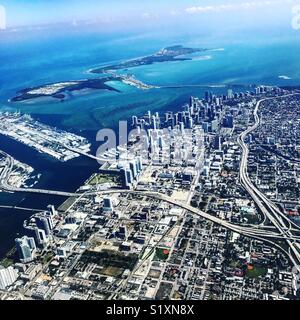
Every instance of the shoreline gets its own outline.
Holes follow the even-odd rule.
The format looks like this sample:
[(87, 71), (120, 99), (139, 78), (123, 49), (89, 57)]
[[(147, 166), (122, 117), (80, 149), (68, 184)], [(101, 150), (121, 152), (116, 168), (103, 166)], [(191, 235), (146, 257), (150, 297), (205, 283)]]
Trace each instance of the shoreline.
[(119, 81), (123, 80), (119, 77), (107, 77), (105, 78), (88, 79), (73, 81), (69, 81), (53, 83), (43, 85), (31, 88), (26, 88), (18, 91), (16, 96), (8, 100), (10, 103), (14, 103), (28, 101), (36, 99), (43, 98), (54, 99), (62, 101), (68, 99), (70, 93), (75, 92), (79, 92), (86, 89), (99, 90), (106, 90), (110, 91), (121, 92), (119, 90), (105, 83), (112, 81)]

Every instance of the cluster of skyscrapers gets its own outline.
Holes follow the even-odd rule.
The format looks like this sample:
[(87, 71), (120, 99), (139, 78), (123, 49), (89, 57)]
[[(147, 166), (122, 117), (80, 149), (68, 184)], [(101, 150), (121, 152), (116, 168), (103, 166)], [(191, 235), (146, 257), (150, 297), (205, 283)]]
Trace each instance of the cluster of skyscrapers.
[(135, 181), (137, 181), (139, 176), (143, 169), (143, 166), (141, 157), (137, 157), (137, 158), (132, 160), (121, 163), (120, 163), (119, 167), (121, 174), (122, 186), (125, 188), (129, 188), (133, 185)]
[(27, 235), (22, 237), (15, 240), (16, 246), (19, 256), (20, 261), (24, 263), (28, 263), (34, 259), (37, 247), (44, 248), (49, 242), (51, 238), (51, 234), (54, 227), (53, 219), (58, 214), (53, 206), (49, 206), (47, 211), (39, 213), (33, 216), (30, 221), (25, 227)]
[[(220, 123), (225, 127), (233, 128), (233, 114), (223, 114), (223, 102), (246, 94), (243, 93), (233, 93), (230, 88), (227, 95), (217, 96), (208, 91), (205, 94), (205, 99), (203, 100), (191, 96), (190, 103), (185, 105), (183, 111), (175, 113), (170, 111), (165, 113), (164, 117), (160, 117), (158, 113), (153, 114), (149, 110), (146, 115), (146, 116), (140, 119), (136, 116), (132, 116), (132, 125), (139, 130), (154, 130), (166, 128), (174, 129), (177, 126), (182, 131), (185, 129), (192, 129), (194, 125), (201, 125), (205, 133), (212, 132), (216, 132)], [(151, 146), (151, 141), (149, 141), (149, 142)]]

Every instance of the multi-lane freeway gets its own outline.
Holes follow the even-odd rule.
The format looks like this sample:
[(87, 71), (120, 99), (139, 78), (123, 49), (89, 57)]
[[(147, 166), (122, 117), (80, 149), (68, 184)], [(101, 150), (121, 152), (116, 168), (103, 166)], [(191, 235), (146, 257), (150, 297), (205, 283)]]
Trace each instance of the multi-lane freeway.
[(238, 142), (242, 150), (242, 154), (240, 166), (240, 181), (243, 186), (250, 195), (263, 214), (277, 230), (281, 236), (286, 242), (289, 248), (289, 257), (299, 272), (300, 272), (300, 260), (299, 243), (293, 239), (294, 232), (292, 231), (292, 227), (299, 229), (299, 227), (295, 224), (279, 210), (279, 208), (262, 193), (252, 182), (249, 177), (247, 168), (249, 152), (249, 149), (245, 141), (246, 136), (257, 129), (260, 125), (259, 108), (264, 101), (273, 100), (294, 95), (293, 93), (288, 95), (262, 99), (258, 101), (254, 110), (254, 115), (255, 123), (239, 135)]
[[(13, 158), (2, 152), (0, 153), (6, 157), (7, 163), (0, 176), (0, 189), (10, 192), (20, 192), (44, 194), (66, 197), (81, 197), (85, 195), (89, 196), (97, 194), (127, 193), (135, 195), (139, 195), (157, 199), (171, 204), (186, 210), (193, 214), (201, 217), (237, 233), (266, 242), (284, 252), (288, 256), (300, 273), (300, 254), (299, 250), (300, 236), (300, 228), (284, 215), (275, 204), (268, 199), (261, 191), (256, 188), (249, 178), (247, 167), (249, 152), (248, 145), (244, 142), (247, 135), (257, 129), (260, 125), (259, 108), (264, 101), (285, 97), (292, 96), (292, 94), (288, 95), (262, 99), (258, 101), (254, 110), (254, 115), (255, 123), (239, 135), (238, 142), (242, 150), (242, 154), (240, 166), (240, 179), (241, 183), (268, 221), (272, 224), (273, 228), (267, 228), (263, 225), (257, 226), (240, 226), (211, 215), (191, 206), (187, 203), (180, 202), (171, 197), (156, 192), (129, 190), (118, 190), (114, 189), (105, 191), (88, 191), (84, 193), (73, 193), (50, 190), (37, 189), (17, 188), (8, 185), (7, 181), (13, 167)], [(278, 244), (278, 240), (285, 241), (289, 247), (288, 251)], [(92, 158), (97, 160), (97, 156)], [(81, 152), (82, 155), (87, 156)]]

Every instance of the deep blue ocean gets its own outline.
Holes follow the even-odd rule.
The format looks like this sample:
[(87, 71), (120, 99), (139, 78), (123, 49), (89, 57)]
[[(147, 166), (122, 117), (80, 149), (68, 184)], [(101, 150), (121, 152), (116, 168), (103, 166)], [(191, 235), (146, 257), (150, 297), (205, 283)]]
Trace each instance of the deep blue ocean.
[[(12, 104), (7, 100), (14, 96), (18, 90), (48, 83), (97, 77), (86, 71), (95, 67), (151, 54), (164, 47), (179, 44), (192, 47), (213, 49), (194, 56), (194, 61), (172, 62), (136, 67), (128, 71), (145, 83), (164, 86), (183, 85), (239, 85), (248, 86), (254, 84), (287, 85), (300, 84), (300, 36), (275, 37), (254, 36), (250, 38), (241, 36), (228, 39), (201, 36), (140, 34), (103, 34), (99, 32), (56, 32), (35, 31), (29, 34), (0, 34), (0, 110), (19, 110), (30, 114), (36, 119), (53, 126), (80, 134), (88, 138), (96, 151), (97, 145), (95, 139), (97, 130), (106, 127), (115, 128), (119, 120), (129, 119), (133, 114), (142, 115), (148, 110), (158, 111), (177, 110), (193, 95), (202, 97), (206, 90), (211, 90), (216, 93), (222, 93), (228, 89), (197, 87), (186, 87), (166, 89), (139, 90), (120, 83), (111, 83), (122, 92), (96, 91), (90, 94), (76, 95), (66, 102), (49, 101)], [(32, 166), (42, 175), (38, 187), (58, 190), (75, 191), (98, 167), (96, 162), (82, 158), (65, 163), (58, 162), (10, 139), (0, 136), (0, 148), (19, 160)], [(23, 234), (22, 225), (28, 214), (20, 211), (0, 209), (0, 259), (13, 245), (16, 234)], [(38, 195), (10, 194), (0, 193), (0, 205), (17, 205), (25, 207), (44, 208), (49, 204), (60, 205), (63, 199), (55, 197), (51, 198)], [(278, 77), (285, 76), (285, 80)]]

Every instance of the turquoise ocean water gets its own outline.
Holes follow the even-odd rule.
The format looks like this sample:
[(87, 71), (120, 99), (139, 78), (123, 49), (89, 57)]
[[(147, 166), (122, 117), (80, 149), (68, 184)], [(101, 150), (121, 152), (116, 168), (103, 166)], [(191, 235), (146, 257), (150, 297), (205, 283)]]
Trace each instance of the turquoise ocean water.
[[(247, 86), (253, 84), (290, 85), (300, 84), (300, 37), (254, 37), (250, 40), (241, 36), (230, 41), (219, 38), (190, 36), (138, 34), (105, 34), (90, 32), (47, 33), (36, 31), (31, 34), (11, 34), (0, 38), (0, 111), (9, 110), (18, 110), (31, 114), (36, 118), (48, 124), (84, 135), (96, 146), (95, 141), (96, 131), (104, 127), (115, 127), (119, 119), (126, 120), (134, 114), (140, 115), (149, 110), (158, 111), (177, 110), (192, 96), (202, 96), (207, 89), (218, 93), (224, 92), (224, 89), (211, 89), (204, 87), (186, 87), (186, 85), (242, 85)], [(86, 72), (92, 68), (154, 53), (164, 47), (182, 43), (183, 46), (209, 48), (213, 50), (194, 55), (194, 61), (170, 62), (133, 68), (128, 71), (145, 83), (162, 86), (183, 85), (179, 88), (167, 88), (147, 90), (143, 91), (120, 83), (111, 83), (122, 92), (95, 91), (90, 94), (75, 95), (65, 102), (51, 101), (30, 102), (14, 104), (7, 102), (20, 89), (48, 83), (97, 77)], [(30, 164), (43, 174), (39, 186), (65, 190), (74, 190), (93, 172), (97, 169), (97, 165), (85, 159), (79, 159), (63, 165), (0, 136), (0, 148), (10, 153), (19, 160)], [(10, 248), (17, 233), (22, 233), (22, 223), (26, 213), (0, 209), (0, 257)], [(14, 204), (44, 208), (49, 202), (59, 204), (62, 199), (51, 199), (39, 196), (9, 195), (0, 194), (0, 204)], [(288, 80), (279, 79), (279, 76), (287, 76)]]

